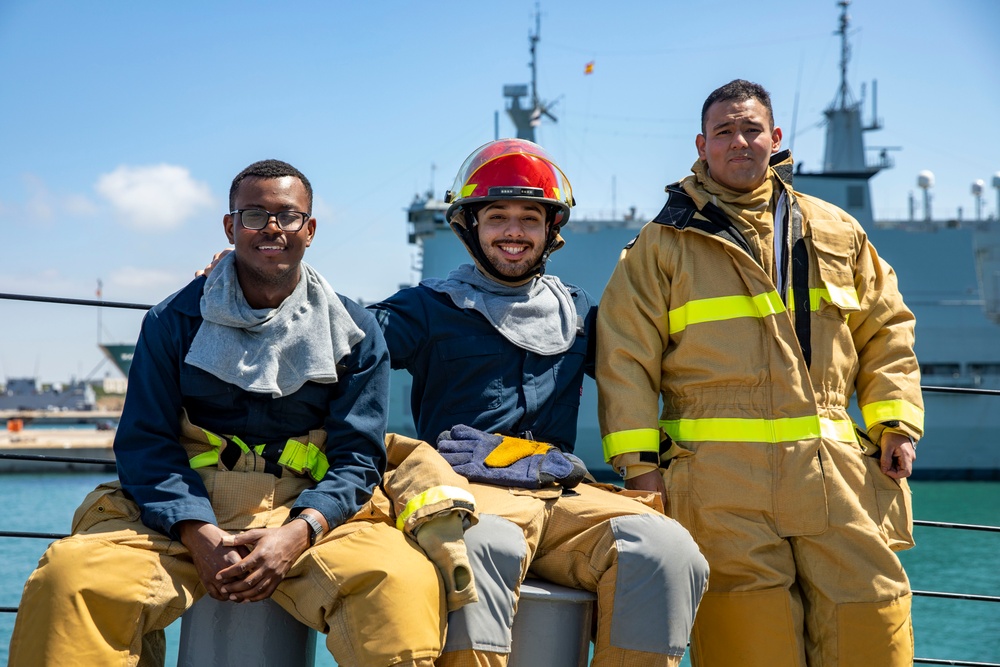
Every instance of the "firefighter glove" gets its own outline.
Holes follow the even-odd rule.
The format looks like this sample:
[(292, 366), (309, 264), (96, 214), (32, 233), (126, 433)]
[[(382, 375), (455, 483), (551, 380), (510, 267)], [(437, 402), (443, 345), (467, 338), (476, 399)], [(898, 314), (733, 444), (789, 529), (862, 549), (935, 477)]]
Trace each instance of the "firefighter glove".
[(546, 443), (486, 433), (464, 425), (457, 425), (449, 431), (444, 432), (438, 437), (437, 449), (455, 470), (473, 482), (533, 489), (560, 485), (568, 489), (577, 486), (588, 472), (580, 459)]

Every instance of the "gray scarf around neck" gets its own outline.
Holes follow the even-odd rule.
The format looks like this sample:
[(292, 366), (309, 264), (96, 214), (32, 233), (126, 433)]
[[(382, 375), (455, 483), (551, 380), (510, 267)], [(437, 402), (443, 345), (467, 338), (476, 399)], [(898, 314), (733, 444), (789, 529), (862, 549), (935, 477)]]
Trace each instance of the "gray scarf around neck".
[(568, 289), (556, 276), (542, 275), (519, 287), (506, 286), (486, 276), (471, 264), (464, 264), (449, 273), (447, 279), (432, 278), (424, 280), (420, 284), (434, 291), (448, 295), (458, 308), (475, 310), (484, 316), (504, 338), (518, 347), (542, 355), (549, 356), (567, 352), (574, 342), (578, 325), (575, 305)]
[(184, 361), (248, 392), (270, 394), (276, 398), (293, 393), (309, 381), (330, 384), (338, 381), (336, 365), (365, 335), (350, 316), (340, 299), (323, 277), (305, 263), (301, 263), (300, 280), (292, 293), (275, 309), (254, 309), (247, 303), (237, 278), (234, 252), (222, 259), (207, 279), (200, 304), (203, 321)]

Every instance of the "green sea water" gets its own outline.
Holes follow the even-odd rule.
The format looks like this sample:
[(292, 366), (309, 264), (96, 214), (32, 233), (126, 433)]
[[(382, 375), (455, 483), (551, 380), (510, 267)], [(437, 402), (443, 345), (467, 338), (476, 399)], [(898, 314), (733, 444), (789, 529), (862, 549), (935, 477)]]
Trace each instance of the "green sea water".
[[(900, 555), (915, 591), (932, 591), (1000, 596), (1000, 534), (918, 526), (915, 530), (917, 547)], [(913, 605), (917, 657), (1000, 663), (1000, 603), (943, 599), (916, 596)], [(0, 477), (1, 531), (68, 532), (73, 511), (88, 491), (107, 478), (107, 474), (7, 474)], [(983, 525), (1000, 525), (1000, 482), (917, 482), (912, 483), (916, 519)], [(45, 539), (0, 538), (0, 558), (5, 574), (0, 581), (0, 607), (17, 606), (23, 584), (49, 542)], [(0, 664), (7, 663), (7, 650), (14, 619), (13, 614), (0, 614)], [(175, 665), (179, 622), (167, 629), (169, 646), (166, 665)], [(335, 667), (321, 640), (317, 653), (316, 667)]]

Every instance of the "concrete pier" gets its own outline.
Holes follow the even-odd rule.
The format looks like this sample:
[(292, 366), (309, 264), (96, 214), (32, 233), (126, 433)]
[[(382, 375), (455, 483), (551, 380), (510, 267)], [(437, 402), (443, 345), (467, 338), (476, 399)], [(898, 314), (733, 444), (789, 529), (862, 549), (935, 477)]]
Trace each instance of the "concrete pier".
[[(73, 458), (82, 459), (114, 459), (112, 447), (115, 430), (101, 431), (90, 429), (56, 429), (30, 428), (15, 432), (0, 429), (0, 454)], [(58, 462), (4, 458), (0, 457), (0, 472), (97, 472), (113, 470), (113, 466), (103, 466), (90, 463)]]

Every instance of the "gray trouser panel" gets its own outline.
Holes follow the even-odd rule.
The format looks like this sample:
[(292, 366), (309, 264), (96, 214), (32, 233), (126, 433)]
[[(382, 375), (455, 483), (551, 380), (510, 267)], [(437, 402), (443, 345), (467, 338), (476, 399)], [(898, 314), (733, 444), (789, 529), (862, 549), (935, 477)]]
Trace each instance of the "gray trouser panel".
[(676, 521), (656, 513), (614, 517), (611, 522), (618, 549), (618, 565), (614, 603), (614, 614), (611, 625), (611, 644), (624, 649), (671, 655), (683, 655), (693, 624), (697, 608), (708, 582), (708, 565), (690, 534)]
[(527, 556), (527, 546), (522, 529), (512, 522), (494, 515), (481, 513), (478, 524), (465, 531), (465, 542), (473, 572), (479, 601), (449, 613), (447, 637), (443, 653), (470, 649), (499, 653), (510, 653), (512, 629), (516, 601), (514, 591), (520, 583), (523, 563)]

